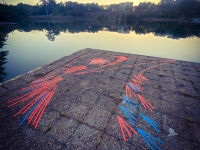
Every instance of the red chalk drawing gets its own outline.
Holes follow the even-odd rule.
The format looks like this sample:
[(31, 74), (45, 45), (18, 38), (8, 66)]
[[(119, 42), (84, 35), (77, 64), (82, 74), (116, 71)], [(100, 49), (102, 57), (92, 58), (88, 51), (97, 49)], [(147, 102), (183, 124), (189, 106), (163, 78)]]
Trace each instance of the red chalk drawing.
[(82, 70), (84, 70), (88, 67), (84, 66), (75, 66), (77, 67), (73, 67), (66, 69), (65, 70), (66, 75), (67, 74), (76, 72)]
[[(137, 63), (139, 64), (126, 65), (119, 67), (110, 68), (106, 69), (102, 69), (102, 68), (107, 66), (108, 64), (102, 66), (97, 68), (86, 71), (81, 71), (74, 74), (85, 74), (99, 72), (103, 72), (107, 71), (120, 69), (123, 68), (127, 68), (135, 66), (146, 65), (146, 63)], [(162, 65), (169, 63), (174, 62), (174, 60), (169, 60), (171, 61), (167, 60), (168, 61), (164, 60), (165, 61), (159, 61), (165, 63), (163, 64), (159, 64)], [(159, 62), (149, 62), (151, 63), (147, 63), (150, 64), (154, 64)], [(138, 76), (142, 76), (142, 74), (144, 71), (143, 71), (143, 72), (139, 74)], [(152, 68), (156, 67), (157, 65), (156, 66), (152, 66)], [(145, 70), (146, 72), (148, 68)]]
[(18, 92), (27, 93), (17, 98), (8, 101), (8, 107), (12, 107), (18, 104), (28, 103), (16, 113), (14, 114), (14, 118), (15, 117), (21, 114), (26, 114), (24, 118), (20, 124), (21, 125), (23, 124), (25, 120), (28, 120), (28, 124), (30, 124), (32, 121), (32, 124), (36, 129), (42, 116), (47, 106), (54, 94), (57, 87), (57, 83), (63, 79), (60, 77), (49, 78), (52, 75), (37, 79), (35, 81), (31, 82), (31, 85), (22, 89)]
[(83, 57), (91, 55), (92, 54), (85, 54), (81, 56), (79, 56), (73, 60), (69, 63), (66, 63), (68, 64), (64, 66), (63, 69), (67, 69), (65, 68), (67, 67), (73, 63), (75, 61)]
[[(141, 73), (137, 75), (133, 75), (132, 81), (131, 81), (125, 85), (126, 92), (126, 96), (127, 98), (130, 97), (130, 98), (134, 96), (138, 98), (140, 101), (140, 102), (144, 108), (152, 112), (152, 111), (155, 107), (142, 96), (138, 93), (144, 92), (144, 90), (142, 87), (142, 86), (146, 80), (147, 81), (148, 79), (142, 75), (144, 72), (155, 67), (164, 65), (170, 63), (174, 62), (176, 60), (169, 60), (165, 61), (161, 61), (163, 62), (160, 64), (154, 65), (140, 72)], [(160, 149), (160, 147), (149, 138), (151, 137), (155, 140), (160, 141), (158, 142), (163, 143), (162, 141), (154, 137), (150, 134), (146, 132), (145, 132), (139, 128), (136, 128), (137, 130), (140, 134), (144, 140), (150, 148), (151, 149), (153, 149), (152, 145), (156, 147), (158, 149)], [(158, 128), (158, 124), (154, 121), (148, 117), (145, 116), (141, 114), (139, 115), (143, 117), (157, 132), (161, 132), (160, 131)], [(120, 129), (125, 142), (126, 142), (126, 137), (123, 130), (122, 125), (122, 123), (120, 123), (122, 119), (118, 116), (118, 121), (120, 125)], [(124, 127), (129, 136), (130, 138), (131, 136), (131, 135), (127, 128)], [(135, 114), (137, 114), (138, 113), (132, 112)], [(135, 93), (137, 93), (137, 97), (136, 95)], [(127, 104), (126, 105), (127, 107)]]
[(131, 89), (128, 85), (125, 85), (126, 93), (126, 97), (129, 97), (130, 98), (134, 96), (132, 95), (136, 96), (136, 95)]
[(123, 56), (115, 56), (113, 57), (118, 57), (116, 58), (118, 59), (113, 62), (111, 62), (107, 64), (97, 68), (86, 71), (75, 73), (78, 74), (86, 74), (94, 72), (100, 72), (109, 70), (110, 69), (102, 70), (98, 70), (105, 67), (106, 67), (115, 65), (124, 61), (128, 59), (127, 57)]
[(144, 98), (139, 94), (137, 94), (137, 96), (136, 95), (134, 92), (139, 93), (137, 92), (142, 92), (144, 91), (142, 87), (141, 87), (144, 83), (143, 84), (144, 80), (148, 80), (145, 77), (141, 76), (139, 76), (133, 75), (134, 79), (133, 77), (132, 82), (130, 82), (125, 86), (126, 90), (126, 97), (132, 98), (133, 96), (137, 97), (139, 98), (137, 99), (139, 99), (141, 103), (144, 108), (150, 110), (152, 113), (152, 109), (155, 107), (151, 104)]
[(112, 66), (119, 63), (124, 61), (127, 60), (128, 60), (128, 58), (124, 56), (116, 56), (117, 58), (117, 60), (113, 62), (108, 63), (107, 66)]
[[(144, 81), (149, 80), (143, 76), (142, 75), (133, 75), (134, 78), (132, 79), (134, 83), (135, 82), (136, 84), (138, 83), (139, 84), (143, 85)], [(135, 79), (134, 79), (135, 78)]]
[[(144, 88), (143, 90), (142, 86), (144, 83), (144, 82), (148, 80), (147, 78), (142, 75), (144, 72), (150, 69), (170, 63), (174, 62), (176, 60), (165, 60), (164, 62), (160, 64), (154, 65), (148, 68), (143, 70), (137, 75), (133, 75), (132, 81), (129, 82), (128, 85), (125, 85), (126, 93), (126, 97), (132, 98), (133, 96), (137, 97), (140, 101), (144, 108), (150, 110), (152, 113), (152, 109), (154, 109), (154, 106), (150, 103), (144, 98), (139, 94), (137, 94), (137, 96), (136, 95), (134, 92), (144, 92)], [(150, 62), (153, 63), (155, 62)]]
[(139, 94), (138, 93), (138, 97), (142, 104), (144, 108), (150, 110), (152, 113), (152, 109), (154, 109), (154, 106), (150, 103), (144, 98)]
[(143, 89), (140, 84), (138, 84), (134, 82), (131, 82), (130, 80), (129, 84), (136, 87), (142, 92), (143, 92)]
[(132, 136), (129, 130), (130, 130), (135, 134), (137, 135), (137, 132), (127, 123), (119, 116), (117, 114), (118, 123), (119, 121), (120, 129), (124, 140), (126, 143), (126, 136), (124, 132), (124, 128), (125, 130), (128, 134), (129, 137), (133, 137)]
[[(30, 86), (23, 88), (19, 91), (25, 93), (25, 94), (8, 102), (8, 107), (12, 107), (16, 105), (26, 103), (24, 107), (19, 110), (14, 116), (15, 117), (21, 114), (26, 115), (20, 124), (21, 126), (24, 122), (26, 120), (34, 126), (36, 129), (48, 104), (52, 98), (55, 93), (57, 87), (57, 83), (63, 79), (57, 76), (55, 72), (51, 74), (37, 79), (30, 83)], [(64, 73), (67, 74), (73, 73), (78, 74), (85, 74), (97, 72), (101, 72), (114, 70), (122, 68), (127, 68), (142, 65), (146, 65), (146, 63), (142, 63), (125, 65), (119, 67), (107, 68), (105, 67), (110, 67), (123, 62), (130, 59), (124, 56), (112, 56), (117, 58), (115, 61), (111, 62), (108, 60), (101, 58), (96, 58), (92, 59), (89, 64), (95, 64), (101, 66), (94, 69), (88, 70), (86, 65), (78, 66), (74, 66), (70, 67), (71, 64), (77, 60), (83, 57), (88, 56), (88, 54), (84, 54), (84, 55), (76, 57), (76, 58), (62, 68)], [(144, 90), (142, 87), (143, 83), (149, 79), (143, 76), (144, 72), (155, 67), (163, 65), (174, 62), (176, 60), (160, 60), (160, 64), (156, 64), (159, 62), (149, 62), (148, 65), (155, 64), (148, 68), (141, 71), (138, 75), (133, 75), (132, 81), (129, 81), (125, 87), (126, 91), (126, 97), (137, 97), (140, 101), (144, 108), (152, 111), (154, 108), (154, 106), (148, 102), (148, 101), (138, 93), (144, 92)], [(126, 138), (124, 131), (125, 130), (128, 134), (129, 137), (131, 137), (130, 130), (137, 134), (137, 132), (126, 123), (123, 119), (118, 116), (118, 122), (119, 120), (120, 128), (125, 142)]]
[[(24, 107), (20, 109), (17, 113), (14, 114), (14, 117), (19, 116), (17, 115), (23, 114), (25, 115), (24, 119), (21, 121), (20, 125), (21, 125), (27, 120), (29, 125), (31, 122), (35, 129), (37, 127), (42, 116), (48, 104), (52, 98), (55, 92), (57, 87), (57, 83), (63, 79), (55, 74), (57, 73), (53, 73), (40, 78), (39, 78), (31, 82), (29, 87), (22, 88), (19, 92), (26, 93), (16, 98), (8, 101), (8, 107), (12, 107), (16, 105), (26, 103)], [(73, 73), (82, 70), (84, 70), (88, 67), (84, 66), (79, 66), (68, 68), (64, 68), (67, 67), (75, 61), (82, 57), (87, 55), (83, 55), (76, 58), (69, 63), (64, 67), (62, 68), (65, 72), (66, 74), (71, 73)]]
[(174, 62), (176, 61), (174, 60), (168, 60), (164, 61), (165, 62), (161, 61), (163, 63), (155, 65), (143, 70), (144, 71), (140, 71), (142, 72), (138, 75), (141, 75), (146, 71), (153, 68), (167, 64)]
[[(133, 97), (133, 96), (137, 97), (144, 108), (152, 112), (152, 111), (154, 108), (154, 106), (143, 97), (140, 93), (144, 92), (144, 90), (142, 87), (143, 83), (148, 80), (143, 74), (146, 71), (155, 67), (164, 65), (170, 63), (174, 62), (176, 60), (161, 60), (159, 65), (158, 62), (149, 62), (148, 65), (152, 64), (156, 64), (151, 66), (146, 69), (142, 70), (138, 75), (133, 75), (133, 76), (132, 80), (128, 82), (125, 86), (126, 92), (126, 97)], [(124, 56), (117, 56), (117, 58), (115, 61), (107, 63), (106, 61), (102, 61), (102, 59), (98, 58), (94, 58), (90, 63), (90, 64), (94, 64), (101, 65), (100, 67), (93, 69), (84, 71), (82, 70), (87, 69), (83, 67), (78, 69), (76, 67), (72, 67), (73, 69), (68, 71), (67, 73), (70, 73), (75, 72), (75, 74), (85, 74), (97, 72), (101, 72), (123, 68), (137, 66), (142, 65), (146, 65), (146, 63), (142, 63), (131, 65), (125, 65), (120, 67), (106, 68), (104, 67), (110, 67), (127, 60), (128, 58)], [(117, 116), (118, 121), (120, 126), (120, 128), (124, 141), (126, 141), (126, 137), (125, 132), (125, 130), (130, 138), (131, 136), (130, 130), (136, 134), (138, 133), (127, 123), (119, 116)], [(153, 121), (149, 119), (151, 118), (146, 118), (146, 119), (149, 123), (153, 123), (153, 126), (155, 122), (151, 122)], [(154, 146), (158, 147), (158, 146), (154, 144)], [(140, 133), (143, 134), (143, 132)]]
[(110, 61), (100, 58), (95, 58), (88, 64), (93, 64), (102, 65)]

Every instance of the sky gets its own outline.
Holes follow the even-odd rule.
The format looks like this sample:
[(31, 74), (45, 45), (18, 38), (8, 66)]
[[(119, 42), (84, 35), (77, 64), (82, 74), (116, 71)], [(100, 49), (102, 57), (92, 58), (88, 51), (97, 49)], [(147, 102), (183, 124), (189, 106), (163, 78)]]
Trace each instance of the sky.
[[(127, 0), (72, 0), (70, 1), (81, 3), (93, 3), (91, 2), (98, 3), (100, 5), (107, 5), (116, 3), (117, 4), (121, 2), (127, 2)], [(38, 1), (40, 0), (0, 0), (2, 4), (3, 1), (8, 4), (12, 4), (15, 5), (19, 3), (20, 2), (27, 4), (31, 4), (33, 5), (40, 2)], [(138, 5), (140, 2), (144, 2), (145, 0), (131, 0), (128, 2), (133, 2), (134, 5)], [(147, 0), (145, 1), (147, 2), (151, 2), (156, 3), (160, 2), (160, 0)], [(71, 0), (56, 0), (56, 2), (64, 2), (69, 1)]]

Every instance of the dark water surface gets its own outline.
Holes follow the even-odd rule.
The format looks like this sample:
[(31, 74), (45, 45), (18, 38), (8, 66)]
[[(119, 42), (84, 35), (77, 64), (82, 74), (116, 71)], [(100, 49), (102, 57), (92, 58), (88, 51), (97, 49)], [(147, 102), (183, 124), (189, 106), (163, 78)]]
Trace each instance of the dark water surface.
[(174, 59), (200, 63), (200, 25), (185, 24), (181, 24), (173, 22), (166, 23), (164, 22), (142, 22), (129, 25), (120, 26), (118, 25), (104, 25), (106, 24), (94, 25), (90, 24), (73, 22), (74, 23), (31, 22), (26, 23), (21, 23), (16, 26), (0, 26), (0, 82), (2, 82), (41, 66), (77, 51), (81, 49), (88, 48), (100, 49), (118, 52), (122, 52), (136, 54)]

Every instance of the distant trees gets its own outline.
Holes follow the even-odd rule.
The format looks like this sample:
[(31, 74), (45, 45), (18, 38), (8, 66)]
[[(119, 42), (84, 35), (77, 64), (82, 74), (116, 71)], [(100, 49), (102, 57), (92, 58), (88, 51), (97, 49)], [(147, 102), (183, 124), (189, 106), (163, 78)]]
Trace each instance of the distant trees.
[(115, 21), (116, 20), (117, 23), (119, 20), (119, 14), (117, 14), (116, 17)]
[[(101, 6), (96, 3), (92, 3), (82, 4), (75, 2), (73, 2), (69, 1), (64, 3), (62, 2), (57, 3), (56, 0), (40, 0), (40, 3), (33, 6), (32, 5), (24, 4), (20, 3), (15, 6), (14, 5), (0, 4), (0, 21), (13, 21), (25, 18), (32, 15), (59, 15), (77, 17), (85, 17), (87, 13), (98, 12), (114, 11), (118, 10), (119, 5), (114, 4), (108, 5), (103, 5)], [(139, 5), (134, 7), (133, 15), (128, 14), (126, 18), (127, 12), (126, 15), (118, 16), (115, 14), (114, 18), (117, 20), (121, 19), (122, 20), (127, 20), (125, 19), (132, 20), (129, 18), (135, 19), (136, 15), (137, 19), (141, 19), (149, 17), (170, 18), (178, 18), (182, 17), (189, 18), (197, 16), (200, 16), (200, 2), (195, 0), (180, 0), (182, 1), (177, 0), (176, 2), (162, 4), (162, 3), (157, 5), (153, 3), (149, 2), (143, 2), (139, 3)]]
[(104, 10), (102, 6), (100, 6), (96, 3), (80, 4), (76, 2), (72, 2), (70, 1), (63, 3), (62, 2), (58, 3), (57, 4), (55, 0), (39, 0), (40, 4), (37, 3), (36, 5), (32, 6), (33, 5), (24, 4), (20, 3), (15, 6), (14, 5), (0, 4), (0, 21), (14, 21), (25, 18), (32, 15), (67, 15), (75, 17), (84, 17), (87, 11), (88, 12), (99, 12)]
[(54, 8), (55, 13), (56, 11), (54, 7), (56, 7), (56, 1), (54, 0), (41, 0), (39, 1), (43, 4), (41, 4), (44, 8), (45, 6), (46, 14), (47, 16), (49, 13), (50, 10), (50, 14)]
[(48, 15), (48, 8), (47, 10), (48, 5), (48, 1), (46, 0), (41, 0), (39, 1), (43, 4), (41, 5), (44, 6), (46, 11), (46, 15)]
[(0, 4), (0, 21), (13, 21), (28, 17), (28, 16), (32, 15), (33, 11), (32, 6), (25, 4), (20, 3), (15, 6), (11, 5)]
[(18, 13), (24, 17), (27, 17), (33, 14), (33, 11), (32, 6), (26, 4), (20, 3), (18, 3), (17, 6)]
[(140, 2), (138, 6), (135, 7), (135, 11), (138, 12), (142, 12), (155, 10), (157, 7), (156, 8), (157, 5), (153, 3), (149, 2), (145, 2), (147, 1), (143, 2)]
[(142, 2), (137, 6), (135, 8), (135, 13), (137, 13), (138, 17), (141, 18), (153, 17), (166, 18), (176, 18), (185, 17), (189, 18), (200, 15), (200, 3), (199, 1), (191, 0), (183, 0), (181, 1), (175, 1), (172, 3), (167, 3), (155, 5), (154, 3), (148, 2)]
[(81, 17), (85, 16), (85, 10), (84, 6), (76, 2), (66, 2), (64, 8), (64, 15), (67, 15), (75, 17), (77, 16), (81, 16)]
[(86, 3), (88, 4), (84, 5), (85, 6), (85, 10), (89, 12), (98, 12), (103, 11), (103, 8), (96, 3)]
[(135, 13), (129, 13), (127, 14), (125, 20), (126, 18), (126, 23), (129, 24), (131, 24), (137, 21), (137, 17)]
[(85, 16), (86, 12), (98, 12), (103, 11), (103, 7), (102, 9), (97, 3), (94, 3), (80, 4), (76, 2), (66, 2), (64, 8), (64, 15), (75, 16), (75, 17), (78, 16), (82, 17)]
[(112, 4), (107, 7), (107, 11), (111, 11), (118, 10), (119, 9), (119, 5), (115, 4)]

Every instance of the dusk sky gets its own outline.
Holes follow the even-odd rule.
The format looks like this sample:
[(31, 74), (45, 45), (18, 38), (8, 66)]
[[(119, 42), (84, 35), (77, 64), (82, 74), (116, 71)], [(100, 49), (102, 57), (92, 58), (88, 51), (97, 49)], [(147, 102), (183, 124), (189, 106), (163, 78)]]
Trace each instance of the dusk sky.
[[(115, 3), (117, 4), (121, 2), (127, 2), (126, 0), (72, 0), (70, 1), (81, 3), (93, 3), (91, 2), (98, 3), (100, 5), (106, 4), (105, 5), (109, 4), (113, 4)], [(39, 3), (39, 0), (4, 0), (5, 3), (10, 4), (16, 5), (16, 4), (20, 2), (28, 4), (34, 4)], [(128, 2), (133, 2), (135, 4), (133, 5), (137, 5), (141, 2), (144, 2), (145, 0), (131, 0)], [(146, 0), (148, 2), (152, 2), (157, 3), (161, 1), (159, 0)], [(56, 2), (62, 2), (60, 1), (64, 2), (69, 1), (71, 0), (56, 0)], [(3, 0), (0, 0), (1, 1), (3, 2)]]

